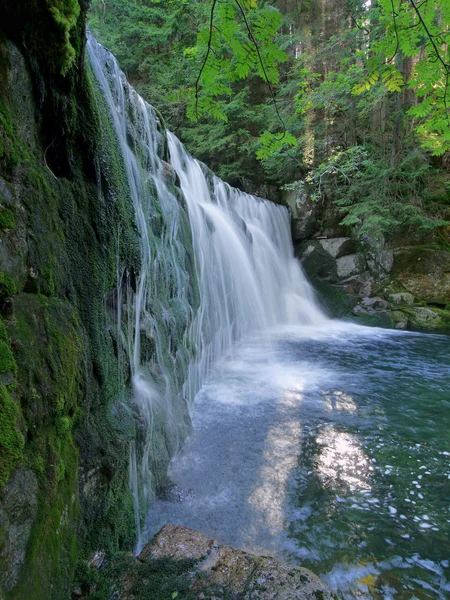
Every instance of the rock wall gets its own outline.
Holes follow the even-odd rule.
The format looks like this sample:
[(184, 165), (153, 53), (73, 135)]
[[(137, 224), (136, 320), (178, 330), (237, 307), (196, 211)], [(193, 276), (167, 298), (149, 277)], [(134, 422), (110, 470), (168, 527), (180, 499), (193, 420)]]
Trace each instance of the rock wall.
[[(117, 285), (133, 287), (140, 266), (139, 241), (122, 159), (103, 98), (84, 58), (86, 2), (31, 1), (0, 1), (0, 598), (36, 600), (69, 598), (77, 561), (95, 548), (112, 552), (120, 548), (131, 549), (135, 540), (133, 500), (129, 487), (130, 441), (141, 442), (130, 404), (130, 371), (121, 346), (125, 343), (117, 326)], [(160, 469), (165, 472), (170, 456), (162, 429)], [(118, 269), (126, 280), (118, 281)]]
[(450, 246), (443, 238), (441, 243), (417, 235), (399, 234), (386, 239), (383, 235), (377, 238), (366, 234), (360, 237), (355, 229), (340, 225), (341, 215), (335, 206), (328, 204), (320, 204), (303, 192), (288, 191), (284, 193), (284, 200), (292, 212), (293, 234), (296, 253), (305, 271), (316, 289), (319, 299), (330, 315), (337, 317), (346, 317), (365, 324), (399, 328), (415, 328), (427, 330), (450, 330)]

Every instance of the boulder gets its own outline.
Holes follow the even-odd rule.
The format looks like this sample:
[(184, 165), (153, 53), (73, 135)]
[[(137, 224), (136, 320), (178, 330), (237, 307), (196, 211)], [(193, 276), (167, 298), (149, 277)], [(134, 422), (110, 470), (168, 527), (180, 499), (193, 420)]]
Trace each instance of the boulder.
[(315, 286), (316, 280), (325, 280), (334, 283), (338, 281), (338, 278), (336, 262), (329, 253), (325, 251), (319, 241), (312, 240), (303, 242), (296, 250), (296, 254), (300, 259), (304, 270)]
[(335, 259), (337, 259), (355, 252), (355, 242), (351, 238), (345, 237), (339, 237), (337, 238), (319, 239), (319, 242), (326, 252), (327, 252)]
[(361, 298), (370, 297), (372, 293), (372, 289), (374, 285), (374, 281), (373, 278), (368, 271), (367, 271), (360, 274), (353, 276), (345, 281), (344, 285), (346, 292), (354, 296)]
[(450, 303), (450, 252), (435, 249), (417, 246), (401, 248), (394, 250), (392, 274), (398, 282), (415, 297), (428, 303), (433, 303), (445, 305)]
[(362, 306), (366, 308), (366, 309), (377, 310), (386, 310), (387, 308), (387, 301), (379, 297), (364, 297), (361, 302)]
[(339, 279), (343, 280), (353, 276), (361, 273), (365, 270), (366, 264), (365, 260), (362, 254), (352, 254), (336, 259), (337, 272)]
[[(331, 589), (316, 575), (307, 569), (282, 563), (270, 557), (256, 556), (219, 543), (202, 534), (183, 526), (165, 525), (150, 544), (145, 547), (137, 559), (142, 563), (149, 563), (153, 561), (174, 560), (179, 564), (183, 561), (195, 561), (184, 575), (191, 582), (190, 589), (199, 598), (211, 598), (211, 592), (215, 598), (239, 598), (243, 600), (250, 600), (256, 598), (260, 600), (330, 600), (336, 598)], [(133, 577), (133, 588), (141, 590), (145, 583), (135, 573)], [(122, 595), (121, 598), (132, 598), (133, 589), (130, 589), (131, 595)]]
[(300, 190), (291, 190), (284, 192), (283, 199), (290, 209), (292, 214), (292, 231), (294, 242), (299, 242), (312, 236), (316, 232), (320, 205), (306, 193)]
[(369, 252), (367, 256), (367, 261), (368, 267), (371, 273), (376, 279), (381, 280), (386, 279), (391, 271), (393, 266), (394, 260), (393, 251), (389, 250), (385, 250), (383, 251)]
[(411, 306), (415, 303), (414, 302), (415, 299), (413, 295), (407, 292), (403, 292), (405, 293), (394, 293), (389, 295), (388, 298), (389, 302), (390, 302), (394, 305), (406, 305)]

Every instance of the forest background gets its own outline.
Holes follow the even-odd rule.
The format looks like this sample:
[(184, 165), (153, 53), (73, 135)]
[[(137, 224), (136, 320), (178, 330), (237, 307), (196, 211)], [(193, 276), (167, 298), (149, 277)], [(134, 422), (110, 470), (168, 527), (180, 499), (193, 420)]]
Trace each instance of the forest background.
[(162, 113), (168, 127), (178, 135), (190, 152), (229, 183), (247, 191), (280, 200), (280, 188), (307, 194), (319, 203), (335, 203), (342, 213), (343, 224), (353, 227), (359, 235), (369, 231), (372, 235), (411, 231), (430, 237), (449, 249), (450, 201), (450, 91), (450, 3), (433, 0), (274, 0), (270, 2), (250, 0), (93, 0), (89, 25), (96, 37), (116, 55), (123, 70), (138, 92)]

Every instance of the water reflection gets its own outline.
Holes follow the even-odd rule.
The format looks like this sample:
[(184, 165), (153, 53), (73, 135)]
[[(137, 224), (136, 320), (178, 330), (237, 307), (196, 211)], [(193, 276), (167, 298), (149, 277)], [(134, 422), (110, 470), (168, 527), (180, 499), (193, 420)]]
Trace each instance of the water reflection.
[(320, 436), (316, 438), (316, 443), (322, 447), (316, 463), (316, 470), (324, 486), (338, 488), (348, 488), (352, 491), (359, 489), (371, 490), (370, 478), (372, 474), (373, 468), (362, 447), (356, 435), (335, 430), (331, 424), (322, 429)]
[(288, 485), (292, 478), (292, 472), (296, 469), (300, 450), (301, 424), (299, 420), (291, 417), (293, 409), (298, 408), (302, 402), (304, 385), (299, 383), (294, 387), (286, 391), (277, 405), (275, 423), (269, 428), (265, 440), (262, 458), (262, 465), (259, 471), (256, 485), (249, 496), (248, 502), (259, 515), (258, 522), (264, 522), (272, 535), (276, 535), (287, 528), (285, 515), (288, 492)]
[(450, 568), (448, 560), (450, 476), (449, 452), (448, 367), (450, 356), (447, 337), (392, 334), (359, 328), (356, 336), (343, 339), (342, 329), (309, 338), (283, 334), (259, 338), (237, 348), (233, 358), (218, 365), (197, 399), (193, 416), (195, 433), (172, 466), (171, 475), (177, 484), (177, 493), (156, 503), (149, 515), (149, 535), (168, 522), (184, 524), (237, 547), (299, 563), (321, 574), (343, 599), (410, 600), (442, 600), (450, 595)]

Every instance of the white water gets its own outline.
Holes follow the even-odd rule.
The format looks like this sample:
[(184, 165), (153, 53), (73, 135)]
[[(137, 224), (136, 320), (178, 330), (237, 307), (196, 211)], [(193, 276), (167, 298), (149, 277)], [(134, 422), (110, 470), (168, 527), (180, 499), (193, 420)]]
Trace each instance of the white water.
[[(312, 290), (293, 255), (288, 209), (231, 188), (189, 155), (176, 137), (167, 133), (171, 164), (178, 176), (182, 193), (186, 202), (191, 232), (186, 232), (183, 226), (184, 207), (174, 187), (171, 169), (160, 157), (163, 143), (159, 120), (154, 110), (128, 84), (114, 57), (90, 36), (87, 45), (92, 67), (108, 107), (122, 156), (140, 242), (141, 265), (134, 291), (118, 264), (118, 336), (126, 336), (128, 358), (132, 375), (132, 403), (145, 423), (145, 438), (142, 450), (133, 443), (130, 449), (130, 484), (135, 506), (138, 552), (141, 546), (141, 516), (152, 502), (156, 476), (151, 467), (153, 455), (164, 440), (170, 454), (175, 454), (188, 430), (182, 415), (183, 403), (191, 404), (211, 366), (220, 357), (231, 352), (233, 343), (258, 331), (284, 324), (320, 325), (327, 320), (315, 303)], [(142, 359), (141, 340), (143, 334), (154, 340), (156, 357), (149, 362)], [(163, 422), (165, 439), (155, 437), (155, 432)], [(194, 265), (190, 263), (191, 243), (194, 251)], [(162, 227), (155, 227), (156, 217), (162, 221)]]
[(214, 175), (208, 174), (212, 180), (209, 186), (203, 166), (192, 158), (174, 135), (169, 133), (169, 147), (172, 164), (179, 176), (181, 188), (187, 202), (200, 288), (200, 306), (192, 330), (194, 342), (199, 358), (190, 364), (190, 375), (197, 392), (209, 368), (219, 357), (232, 351), (232, 344), (254, 332), (281, 324), (320, 324), (327, 319), (315, 304), (313, 290), (305, 278), (298, 262), (294, 257), (290, 231), (290, 219), (287, 209), (232, 188)]

